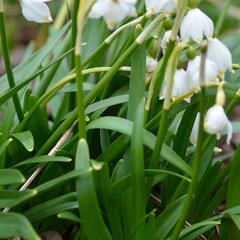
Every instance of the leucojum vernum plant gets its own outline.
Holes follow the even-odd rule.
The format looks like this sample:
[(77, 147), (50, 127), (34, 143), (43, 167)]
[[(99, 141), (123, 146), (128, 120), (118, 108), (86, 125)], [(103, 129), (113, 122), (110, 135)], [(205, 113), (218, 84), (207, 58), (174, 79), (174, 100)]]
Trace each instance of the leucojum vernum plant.
[[(43, 239), (120, 240), (212, 240), (216, 239), (231, 240), (240, 239), (240, 144), (239, 140), (240, 60), (239, 46), (240, 42), (240, 2), (236, 0), (61, 0), (24, 0), (14, 1), (0, 0), (0, 18), (1, 62), (5, 67), (0, 80), (0, 102), (1, 106), (0, 125), (0, 239)], [(37, 38), (26, 46), (23, 59), (14, 66), (11, 61), (13, 46), (8, 43), (13, 36), (10, 31), (8, 18), (14, 18), (8, 11), (13, 8), (19, 13), (17, 25), (30, 20), (29, 26), (34, 27), (43, 40), (39, 43)]]

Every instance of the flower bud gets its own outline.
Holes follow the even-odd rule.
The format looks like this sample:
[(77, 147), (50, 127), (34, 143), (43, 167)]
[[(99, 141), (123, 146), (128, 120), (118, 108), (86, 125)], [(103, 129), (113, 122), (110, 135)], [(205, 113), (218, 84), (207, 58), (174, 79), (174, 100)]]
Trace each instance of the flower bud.
[(168, 17), (164, 20), (163, 25), (163, 26), (166, 31), (171, 30), (173, 26), (173, 22), (172, 18)]
[(193, 47), (189, 47), (187, 50), (186, 54), (188, 59), (191, 60), (193, 60), (196, 56), (196, 52), (194, 48)]

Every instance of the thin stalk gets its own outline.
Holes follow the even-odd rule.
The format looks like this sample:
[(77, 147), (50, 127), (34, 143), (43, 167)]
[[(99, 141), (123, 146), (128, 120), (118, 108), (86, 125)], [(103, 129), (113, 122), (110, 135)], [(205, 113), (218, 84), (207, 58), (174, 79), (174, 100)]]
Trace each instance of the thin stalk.
[[(49, 86), (49, 85), (52, 80), (58, 69), (61, 64), (63, 58), (61, 58), (61, 61), (59, 61), (48, 71), (46, 75), (42, 80), (36, 91), (36, 96), (38, 97), (42, 96)], [(64, 45), (60, 53), (59, 54), (60, 56), (64, 55), (69, 48), (71, 40), (71, 36), (72, 35), (68, 34), (65, 41)], [(74, 51), (70, 50), (72, 53), (73, 55), (74, 53)], [(74, 49), (74, 48), (75, 47), (71, 48)]]
[(85, 0), (81, 0), (78, 11), (77, 22), (77, 34), (76, 38), (75, 55), (75, 59), (76, 77), (76, 81), (77, 87), (76, 91), (77, 101), (78, 123), (79, 131), (79, 135), (80, 139), (84, 138), (85, 140), (87, 136), (86, 129), (86, 120), (84, 104), (84, 95), (83, 82), (83, 78), (81, 62), (81, 56), (80, 58), (81, 53), (81, 49), (82, 35), (84, 24), (85, 4)]
[(162, 147), (167, 129), (167, 122), (169, 110), (171, 106), (171, 100), (172, 90), (174, 82), (174, 77), (177, 66), (177, 60), (180, 52), (181, 52), (183, 45), (179, 44), (175, 49), (172, 54), (169, 60), (168, 65), (169, 66), (166, 73), (166, 94), (164, 102), (163, 107), (161, 118), (158, 131), (157, 138), (152, 156), (150, 161), (150, 165), (149, 168), (156, 168), (159, 161), (160, 156)]
[(236, 93), (235, 95), (228, 105), (226, 109), (226, 113), (228, 114), (228, 113), (232, 112), (233, 109), (240, 99), (240, 88)]
[(221, 14), (218, 19), (215, 30), (215, 36), (218, 37), (220, 33), (225, 19), (228, 13), (228, 11), (231, 5), (232, 1), (233, 0), (226, 0), (225, 3), (223, 10), (222, 9)]
[(81, 65), (80, 55), (76, 54), (75, 55), (75, 62), (76, 70), (76, 74), (77, 92), (76, 90), (77, 100), (78, 117), (79, 119), (78, 123), (79, 131), (79, 137), (82, 138), (86, 138), (86, 123), (85, 119), (86, 119), (85, 113), (84, 102), (84, 96), (83, 81), (83, 77), (81, 69), (82, 68)]
[[(74, 47), (76, 43), (77, 33), (77, 18), (78, 12), (80, 1), (81, 0), (73, 0), (72, 9), (72, 36), (71, 35), (72, 41), (72, 47)], [(71, 66), (73, 67), (75, 62), (75, 54), (73, 54), (72, 57), (72, 62)]]
[[(7, 77), (10, 88), (16, 87), (15, 86), (15, 82), (12, 68), (10, 59), (9, 52), (7, 37), (5, 22), (4, 9), (3, 0), (0, 0), (0, 32), (1, 38), (2, 52), (6, 70)], [(12, 96), (14, 105), (19, 121), (21, 121), (24, 117), (23, 111), (20, 102), (20, 100), (17, 93)]]
[(171, 236), (171, 240), (178, 240), (179, 238), (180, 233), (189, 214), (196, 189), (197, 188), (198, 180), (200, 169), (202, 154), (203, 145), (204, 139), (203, 140), (204, 122), (204, 118), (206, 102), (205, 76), (205, 69), (206, 55), (206, 51), (202, 56), (201, 60), (200, 75), (200, 86), (201, 84), (200, 99), (199, 107), (200, 117), (198, 135), (197, 147), (196, 148), (196, 153), (193, 160), (192, 169), (193, 169), (191, 181), (186, 198), (184, 202), (184, 205), (178, 221), (175, 227)]

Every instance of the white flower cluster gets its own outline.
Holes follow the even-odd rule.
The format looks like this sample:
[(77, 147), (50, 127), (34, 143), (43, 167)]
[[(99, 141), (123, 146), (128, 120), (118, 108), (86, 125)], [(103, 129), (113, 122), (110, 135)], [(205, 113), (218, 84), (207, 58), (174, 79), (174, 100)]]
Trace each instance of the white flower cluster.
[[(203, 41), (207, 41), (207, 51), (205, 65), (205, 86), (209, 85), (212, 83), (220, 83), (220, 80), (224, 78), (226, 71), (232, 71), (232, 56), (229, 50), (221, 41), (214, 37), (214, 24), (210, 18), (198, 8), (193, 8), (187, 12), (180, 26), (180, 35), (176, 42), (182, 41), (182, 43), (202, 45)], [(192, 60), (188, 61), (187, 69), (177, 69), (175, 73), (173, 87), (171, 96), (173, 100), (186, 95), (185, 101), (190, 101), (194, 92), (198, 92), (201, 88), (200, 81), (200, 74), (201, 56), (197, 56)], [(226, 128), (228, 129), (228, 135), (227, 142), (229, 143), (232, 136), (232, 126), (225, 113), (223, 107), (224, 101), (217, 101), (217, 103), (207, 111), (204, 125), (205, 131), (211, 134), (216, 134), (218, 138), (221, 131)], [(152, 12), (170, 11), (174, 11), (177, 2), (171, 0), (161, 1), (146, 1), (147, 10), (152, 10)], [(199, 115), (198, 113), (191, 135), (190, 140), (193, 144), (196, 144), (198, 135)], [(164, 53), (169, 41), (171, 35), (171, 31), (166, 31), (162, 39), (161, 46)], [(164, 82), (160, 95), (160, 99), (165, 99), (167, 92)]]

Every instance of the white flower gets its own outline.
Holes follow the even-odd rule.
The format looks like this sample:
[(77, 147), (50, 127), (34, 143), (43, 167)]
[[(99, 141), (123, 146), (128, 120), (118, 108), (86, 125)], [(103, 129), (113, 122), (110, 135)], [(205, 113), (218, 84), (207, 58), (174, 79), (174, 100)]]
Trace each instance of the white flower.
[[(198, 56), (193, 60), (189, 61), (186, 73), (187, 71), (186, 77), (189, 90), (196, 90), (196, 91), (200, 89), (200, 84), (199, 80), (200, 76), (201, 58), (202, 57)], [(215, 82), (219, 79), (217, 78), (218, 72), (218, 68), (216, 64), (212, 61), (208, 59), (206, 59), (205, 66), (205, 83), (206, 85), (212, 82)]]
[[(188, 87), (186, 81), (186, 74), (185, 70), (181, 69), (182, 70), (176, 70), (174, 78), (173, 88), (172, 89), (172, 95), (171, 93), (172, 99), (175, 99), (183, 95), (188, 92)], [(166, 94), (167, 90), (165, 84), (163, 85), (163, 89), (160, 95), (160, 99), (162, 99), (166, 97)], [(184, 100), (188, 101), (191, 99), (187, 98)]]
[(200, 113), (198, 113), (195, 120), (191, 133), (190, 138), (190, 142), (194, 145), (198, 144), (197, 143), (198, 137), (199, 126), (200, 118)]
[(156, 60), (150, 57), (147, 57), (146, 61), (146, 65), (147, 73), (153, 73), (158, 63)]
[[(163, 54), (165, 54), (165, 50), (167, 47), (168, 43), (169, 43), (172, 32), (170, 29), (169, 31), (167, 31), (165, 32), (161, 41), (161, 46), (163, 50)], [(177, 35), (176, 42), (177, 44), (180, 40), (178, 36)]]
[(39, 23), (44, 23), (51, 22), (53, 21), (51, 16), (50, 11), (46, 3), (45, 2), (51, 1), (49, 0), (20, 0), (20, 4), (22, 8), (22, 13), (27, 20), (32, 21)]
[(205, 131), (210, 134), (216, 134), (218, 139), (220, 136), (221, 131), (225, 129), (226, 127), (228, 130), (227, 139), (227, 143), (229, 144), (232, 137), (232, 133), (233, 131), (232, 126), (226, 115), (222, 106), (216, 104), (208, 110), (206, 116), (205, 115), (204, 127)]
[(232, 68), (232, 56), (230, 51), (229, 50), (222, 42), (215, 38), (209, 40), (207, 54), (208, 59), (212, 60), (213, 61), (217, 64), (218, 68), (219, 75), (222, 77), (224, 77), (224, 75), (225, 71), (230, 70), (231, 72)]
[(90, 13), (90, 17), (93, 18), (97, 18), (104, 17), (105, 20), (109, 28), (111, 29), (118, 23), (127, 17), (134, 15), (135, 11), (136, 11), (135, 6), (137, 0), (97, 0), (93, 6)]
[(152, 75), (156, 68), (158, 63), (156, 60), (150, 57), (147, 57), (146, 62), (146, 73), (147, 71), (146, 78), (146, 83), (148, 83), (151, 79)]
[(214, 26), (212, 20), (198, 8), (195, 8), (190, 10), (184, 18), (181, 25), (180, 30), (180, 34), (183, 41), (187, 41), (192, 40), (198, 43), (202, 41), (204, 37), (210, 38), (213, 36), (214, 30)]
[(145, 0), (146, 7), (147, 11), (149, 11), (153, 13), (166, 12), (171, 12), (175, 11), (176, 7), (176, 0)]

